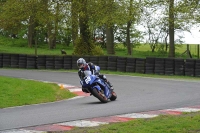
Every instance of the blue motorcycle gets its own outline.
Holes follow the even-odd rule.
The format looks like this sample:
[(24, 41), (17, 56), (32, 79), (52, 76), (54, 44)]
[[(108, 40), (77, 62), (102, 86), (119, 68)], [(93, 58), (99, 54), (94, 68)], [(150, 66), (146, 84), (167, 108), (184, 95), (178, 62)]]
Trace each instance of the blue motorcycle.
[(117, 96), (115, 92), (112, 90), (111, 90), (109, 85), (102, 79), (101, 79), (96, 75), (90, 75), (92, 74), (88, 71), (84, 71), (83, 73), (84, 75), (82, 79), (81, 77), (80, 83), (85, 90), (87, 90), (87, 92), (99, 99), (101, 102), (106, 103), (110, 100), (112, 101), (116, 100)]

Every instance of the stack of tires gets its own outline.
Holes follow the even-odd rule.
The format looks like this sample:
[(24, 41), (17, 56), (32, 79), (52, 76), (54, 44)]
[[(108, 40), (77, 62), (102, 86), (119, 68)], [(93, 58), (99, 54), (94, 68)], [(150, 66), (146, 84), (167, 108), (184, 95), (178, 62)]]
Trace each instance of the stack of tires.
[(27, 55), (25, 54), (19, 54), (19, 68), (26, 68), (27, 64)]
[(165, 73), (165, 58), (155, 58), (155, 68), (154, 73), (160, 75), (164, 75)]
[(55, 55), (54, 60), (55, 69), (63, 69), (63, 62), (64, 64), (63, 56), (56, 56)]
[(11, 55), (8, 53), (3, 53), (3, 67), (9, 68), (11, 65)]
[(118, 70), (117, 69), (117, 58), (119, 57), (115, 56), (108, 56), (108, 63), (107, 70), (114, 71)]
[(176, 58), (178, 59), (174, 59), (174, 74), (177, 75), (181, 76), (184, 75), (184, 63), (185, 65), (184, 59), (180, 59)]
[(27, 55), (27, 64), (26, 68), (29, 69), (35, 69), (36, 67), (36, 56), (34, 55)]
[(46, 55), (39, 55), (37, 58), (37, 69), (46, 69)]
[(174, 59), (172, 58), (165, 58), (165, 75), (174, 75)]
[(185, 62), (185, 75), (188, 76), (194, 76), (195, 72), (195, 59), (186, 59)]
[[(78, 70), (76, 69), (78, 69), (77, 64), (77, 60), (80, 58), (84, 58), (80, 56), (72, 56), (72, 69)], [(87, 63), (87, 60), (86, 61)]]
[(142, 58), (136, 58), (136, 65), (135, 72), (138, 73), (144, 73), (145, 71), (145, 63), (146, 59)]
[(153, 57), (148, 57), (146, 58), (145, 69), (145, 74), (154, 74), (155, 64), (155, 58)]
[(2, 58), (3, 56), (0, 52), (0, 68), (4, 67), (3, 66), (3, 59)]
[(124, 57), (118, 57), (117, 60), (117, 71), (124, 72), (126, 72), (126, 59), (128, 58)]
[(196, 77), (200, 77), (200, 59), (198, 59), (197, 61), (196, 59), (195, 68), (195, 75)]
[(54, 56), (52, 55), (46, 55), (46, 69), (55, 69), (54, 58)]
[(87, 63), (90, 62), (90, 56), (82, 56), (81, 58), (85, 59), (85, 60)]
[(99, 56), (98, 63), (99, 67), (100, 65), (101, 70), (107, 70), (108, 62), (108, 56)]
[(9, 67), (14, 68), (19, 68), (19, 54), (11, 54), (11, 66)]
[(63, 68), (66, 69), (72, 69), (72, 56), (67, 55), (63, 57)]
[(126, 60), (126, 72), (135, 72), (136, 62), (136, 58), (129, 58), (129, 56)]
[(91, 62), (96, 65), (100, 65), (98, 64), (99, 62), (99, 56), (92, 56), (90, 57), (89, 58), (90, 62)]

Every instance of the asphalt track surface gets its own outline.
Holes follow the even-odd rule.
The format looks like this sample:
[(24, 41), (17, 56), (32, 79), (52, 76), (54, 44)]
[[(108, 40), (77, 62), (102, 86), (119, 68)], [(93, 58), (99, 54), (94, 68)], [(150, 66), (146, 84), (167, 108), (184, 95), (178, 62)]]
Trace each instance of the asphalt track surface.
[[(116, 115), (128, 113), (134, 113), (157, 110), (175, 108), (179, 108), (183, 107), (190, 106), (200, 105), (200, 81), (185, 81), (165, 79), (148, 78), (140, 77), (122, 76), (110, 75), (106, 75), (107, 77), (112, 83), (118, 96), (117, 100), (115, 101), (104, 104), (100, 103), (99, 100), (91, 96), (78, 99), (66, 100), (55, 102), (35, 105), (16, 107), (0, 109), (0, 131), (19, 128), (47, 124), (51, 124), (61, 122), (65, 122), (74, 120), (78, 120), (97, 117)], [(30, 70), (24, 70), (0, 69), (0, 76), (6, 76), (44, 81), (56, 82), (61, 83), (70, 84), (76, 86), (80, 86), (78, 77), (77, 73), (69, 72), (44, 71)]]

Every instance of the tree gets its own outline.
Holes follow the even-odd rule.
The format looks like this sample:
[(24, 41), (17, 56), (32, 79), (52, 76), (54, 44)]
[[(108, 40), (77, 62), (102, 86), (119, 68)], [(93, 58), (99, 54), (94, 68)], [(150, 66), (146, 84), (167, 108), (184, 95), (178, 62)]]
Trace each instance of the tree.
[[(175, 45), (176, 41), (182, 42), (181, 40), (182, 36), (181, 36), (177, 39), (175, 39), (176, 32), (190, 31), (190, 28), (194, 22), (194, 18), (192, 18), (191, 12), (195, 12), (194, 7), (196, 6), (194, 6), (198, 0), (192, 0), (190, 1), (186, 0), (182, 1), (176, 0), (178, 1), (172, 0), (163, 1), (159, 0), (144, 0), (146, 3), (144, 7), (148, 11), (152, 13), (150, 14), (154, 14), (154, 15), (147, 17), (151, 19), (155, 14), (157, 14), (156, 19), (158, 20), (157, 21), (161, 22), (160, 24), (167, 22), (168, 22), (168, 25), (163, 25), (162, 32), (166, 32), (165, 36), (165, 40), (168, 39), (168, 41), (165, 41), (166, 45), (169, 41), (169, 50), (168, 57), (175, 57)], [(158, 11), (159, 11), (159, 13), (155, 12)], [(157, 19), (157, 18), (161, 18), (159, 19)], [(159, 41), (161, 40), (160, 38)]]
[(103, 25), (105, 25), (106, 29), (106, 42), (107, 54), (112, 55), (116, 54), (115, 53), (114, 46), (114, 38), (113, 27), (115, 23), (115, 18), (117, 6), (114, 0), (107, 1), (103, 1), (99, 0), (99, 4), (96, 6), (98, 6), (97, 10), (98, 8), (97, 12), (99, 17), (98, 22), (99, 23)]
[[(127, 14), (127, 19), (126, 19), (127, 21), (126, 28), (127, 26), (126, 31), (126, 43), (127, 47), (128, 55), (132, 55), (132, 51), (133, 49), (131, 41), (130, 29), (132, 25), (133, 24), (137, 22), (135, 21), (139, 21), (139, 18), (141, 10), (140, 8), (141, 4), (141, 0), (139, 2), (131, 0), (128, 0), (128, 4), (127, 5), (128, 5), (127, 10), (128, 14), (127, 12), (128, 16)], [(124, 4), (126, 5), (126, 3)]]
[(72, 0), (71, 5), (71, 15), (72, 13), (71, 18), (72, 33), (72, 39), (73, 45), (75, 45), (75, 41), (78, 37), (78, 27), (79, 29), (78, 22), (78, 11), (76, 9), (77, 5), (77, 1), (73, 0)]
[(175, 57), (175, 52), (174, 37), (174, 28), (175, 30), (174, 21), (175, 21), (174, 18), (174, 0), (169, 0), (169, 21), (168, 19), (169, 25), (169, 53), (168, 57)]
[[(17, 34), (20, 30), (23, 25), (21, 22), (21, 20), (24, 20), (24, 15), (20, 15), (23, 14), (24, 14), (23, 7), (20, 1), (18, 4), (17, 2), (13, 0), (8, 0), (10, 1), (5, 1), (1, 2), (0, 13), (1, 11), (0, 16), (0, 27), (3, 31), (7, 31), (11, 34)], [(22, 10), (19, 10), (20, 9)]]

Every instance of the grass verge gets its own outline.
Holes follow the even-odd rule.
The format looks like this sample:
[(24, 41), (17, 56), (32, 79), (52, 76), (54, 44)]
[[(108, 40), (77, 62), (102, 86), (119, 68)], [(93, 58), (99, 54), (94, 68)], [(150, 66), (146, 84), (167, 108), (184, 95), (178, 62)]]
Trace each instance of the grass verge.
[(197, 113), (185, 113), (181, 115), (176, 116), (164, 115), (159, 116), (154, 118), (146, 119), (137, 119), (126, 122), (120, 123), (114, 123), (107, 125), (102, 125), (97, 127), (85, 128), (76, 128), (72, 130), (67, 132), (68, 133), (199, 133), (200, 131), (200, 112), (195, 112)]
[(60, 88), (57, 84), (51, 83), (45, 83), (37, 81), (27, 80), (20, 79), (9, 77), (0, 76), (0, 108), (3, 108), (17, 106), (34, 104), (50, 102), (66, 99), (71, 98), (75, 96), (75, 94), (71, 93), (68, 91), (64, 89), (60, 89)]

